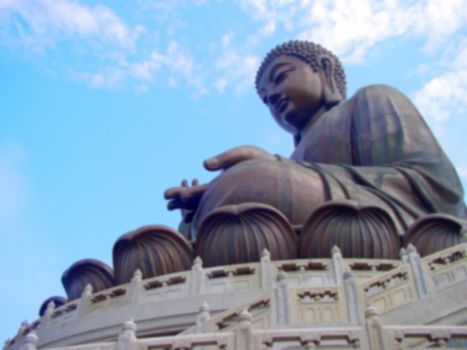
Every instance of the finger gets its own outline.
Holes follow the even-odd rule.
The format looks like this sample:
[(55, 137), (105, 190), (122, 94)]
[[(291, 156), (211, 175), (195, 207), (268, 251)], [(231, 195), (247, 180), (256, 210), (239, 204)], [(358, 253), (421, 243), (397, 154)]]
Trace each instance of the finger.
[(180, 208), (180, 202), (176, 200), (172, 200), (167, 203), (167, 209), (170, 210), (174, 210)]
[(204, 161), (204, 165), (206, 169), (212, 171), (224, 169), (224, 170), (240, 162), (250, 159), (254, 158), (254, 155), (249, 150), (245, 148), (239, 147), (222, 153), (214, 157), (208, 159)]
[(179, 197), (182, 192), (182, 188), (178, 187), (174, 187), (167, 189), (164, 193), (164, 198), (167, 199), (171, 199), (177, 197)]
[(198, 183), (199, 185), (198, 178), (197, 180), (196, 178), (192, 180), (192, 182), (191, 186), (193, 187), (198, 186)]
[(197, 197), (199, 191), (198, 190), (196, 187), (191, 187), (180, 193), (180, 200), (183, 202), (188, 202), (192, 200), (193, 198)]
[(188, 187), (188, 182), (185, 178), (183, 181), (182, 179), (181, 186), (184, 187)]

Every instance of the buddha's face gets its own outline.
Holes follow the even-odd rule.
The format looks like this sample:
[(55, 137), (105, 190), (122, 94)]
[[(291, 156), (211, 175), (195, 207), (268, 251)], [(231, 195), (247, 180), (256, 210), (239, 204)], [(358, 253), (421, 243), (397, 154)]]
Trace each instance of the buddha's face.
[(273, 116), (282, 128), (294, 134), (298, 134), (302, 131), (324, 103), (323, 98), (323, 83), (319, 72), (315, 72), (310, 65), (301, 60), (291, 56), (282, 55), (275, 58), (266, 69), (259, 82), (258, 89), (260, 96), (264, 102), (269, 108)]

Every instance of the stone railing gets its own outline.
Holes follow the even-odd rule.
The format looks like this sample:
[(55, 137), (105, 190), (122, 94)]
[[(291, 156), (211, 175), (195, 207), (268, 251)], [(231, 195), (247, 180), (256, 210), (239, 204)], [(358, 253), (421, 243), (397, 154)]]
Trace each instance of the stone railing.
[[(282, 328), (263, 330), (254, 330), (253, 315), (246, 310), (241, 311), (238, 315), (238, 326), (231, 330), (224, 330), (213, 333), (200, 330), (195, 334), (185, 334), (169, 337), (145, 338), (136, 338), (136, 324), (131, 320), (124, 323), (116, 342), (98, 343), (64, 347), (51, 348), (46, 350), (202, 350), (212, 350), (216, 349), (231, 350), (237, 350), (296, 349), (344, 349), (391, 350), (411, 348), (424, 349), (439, 348), (437, 349), (467, 348), (467, 327), (451, 326), (386, 326), (382, 325), (375, 307), (368, 307), (365, 312), (365, 319), (363, 324), (358, 326), (343, 326), (312, 328)], [(20, 350), (37, 350), (38, 337), (32, 330), (23, 340)]]
[[(186, 334), (194, 332), (199, 306), (206, 300), (213, 309), (214, 317), (209, 325), (200, 327), (211, 332), (223, 332), (237, 327), (239, 323), (239, 306), (248, 303), (256, 308), (247, 308), (254, 318), (255, 331), (267, 324), (277, 327), (325, 324), (344, 324), (361, 325), (364, 319), (364, 310), (367, 305), (375, 306), (381, 316), (417, 300), (424, 300), (457, 284), (467, 281), (467, 267), (466, 244), (461, 244), (421, 259), (413, 246), (401, 250), (401, 260), (344, 259), (338, 248), (333, 248), (331, 259), (311, 259), (280, 261), (271, 261), (268, 252), (264, 252), (260, 262), (207, 268), (203, 268), (201, 260), (197, 257), (191, 270), (142, 280), (141, 271), (135, 271), (132, 282), (95, 293), (87, 286), (80, 299), (69, 302), (56, 309), (51, 303), (42, 318), (31, 325), (23, 324), (14, 339), (6, 342), (6, 349), (16, 350), (29, 332), (36, 331), (41, 340), (40, 345), (54, 344), (62, 338), (75, 336), (75, 324), (80, 323), (80, 331), (90, 333), (89, 337), (82, 338), (85, 342), (100, 341), (98, 329), (107, 329), (106, 337), (115, 337), (118, 327), (125, 315), (130, 315), (137, 323), (141, 319), (148, 320), (148, 314), (144, 312), (148, 304), (153, 309), (152, 318), (166, 319), (172, 317), (170, 329), (173, 334), (190, 329)], [(92, 328), (86, 321), (90, 316), (100, 316), (93, 318)], [(224, 320), (218, 320), (217, 315), (224, 315)], [(178, 311), (181, 321), (176, 321)], [(257, 306), (252, 300), (261, 301)], [(161, 327), (162, 323), (157, 323), (157, 327)]]
[(173, 274), (160, 276), (143, 280), (140, 272), (136, 270), (131, 283), (123, 284), (110, 289), (94, 293), (88, 288), (84, 290), (81, 298), (67, 303), (57, 308), (51, 306), (40, 321), (43, 326), (54, 326), (62, 322), (66, 322), (82, 315), (120, 307), (127, 305), (149, 302), (153, 300), (171, 299), (203, 294), (220, 293), (229, 291), (254, 289), (269, 290), (275, 286), (278, 274), (281, 270), (287, 273), (288, 285), (292, 286), (309, 285), (323, 286), (342, 282), (342, 274), (345, 269), (350, 267), (358, 279), (363, 280), (401, 265), (401, 261), (391, 260), (343, 259), (338, 249), (334, 249), (332, 259), (312, 259), (271, 261), (267, 252), (264, 252), (261, 262), (216, 267), (207, 269), (202, 267), (202, 262), (199, 258), (195, 259), (192, 270)]

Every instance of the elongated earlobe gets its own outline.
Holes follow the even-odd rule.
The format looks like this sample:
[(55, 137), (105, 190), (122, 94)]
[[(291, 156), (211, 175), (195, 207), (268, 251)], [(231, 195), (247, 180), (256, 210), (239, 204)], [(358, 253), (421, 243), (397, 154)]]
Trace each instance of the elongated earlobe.
[(326, 104), (327, 108), (330, 108), (342, 101), (343, 97), (339, 90), (335, 81), (334, 72), (334, 62), (332, 58), (327, 55), (323, 54), (318, 57), (318, 60), (322, 75), (323, 87), (323, 97)]

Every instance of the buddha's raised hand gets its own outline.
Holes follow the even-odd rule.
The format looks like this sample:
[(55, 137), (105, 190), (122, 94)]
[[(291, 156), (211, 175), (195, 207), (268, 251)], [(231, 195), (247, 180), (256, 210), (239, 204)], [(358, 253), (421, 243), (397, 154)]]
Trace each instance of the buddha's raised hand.
[(169, 210), (182, 209), (182, 214), (183, 220), (186, 222), (190, 222), (194, 212), (198, 206), (201, 198), (208, 186), (208, 184), (199, 185), (197, 179), (193, 179), (190, 187), (188, 180), (183, 180), (180, 187), (173, 187), (166, 190), (164, 194), (165, 199), (169, 200), (167, 207)]
[(204, 161), (204, 165), (206, 169), (212, 171), (221, 170), (225, 170), (237, 164), (248, 160), (261, 159), (274, 159), (274, 156), (266, 151), (258, 147), (250, 146), (241, 146), (229, 150)]
[[(198, 185), (198, 180), (194, 179), (190, 186), (187, 180), (183, 180), (180, 186), (167, 189), (164, 193), (164, 197), (168, 200), (167, 208), (170, 210), (181, 209), (183, 218), (185, 222), (190, 222), (200, 202), (203, 195), (208, 188), (209, 184)], [(245, 161), (257, 159), (274, 159), (274, 156), (260, 148), (251, 146), (240, 146), (227, 151), (206, 160), (204, 163), (205, 168), (210, 171), (225, 170), (235, 165)]]

